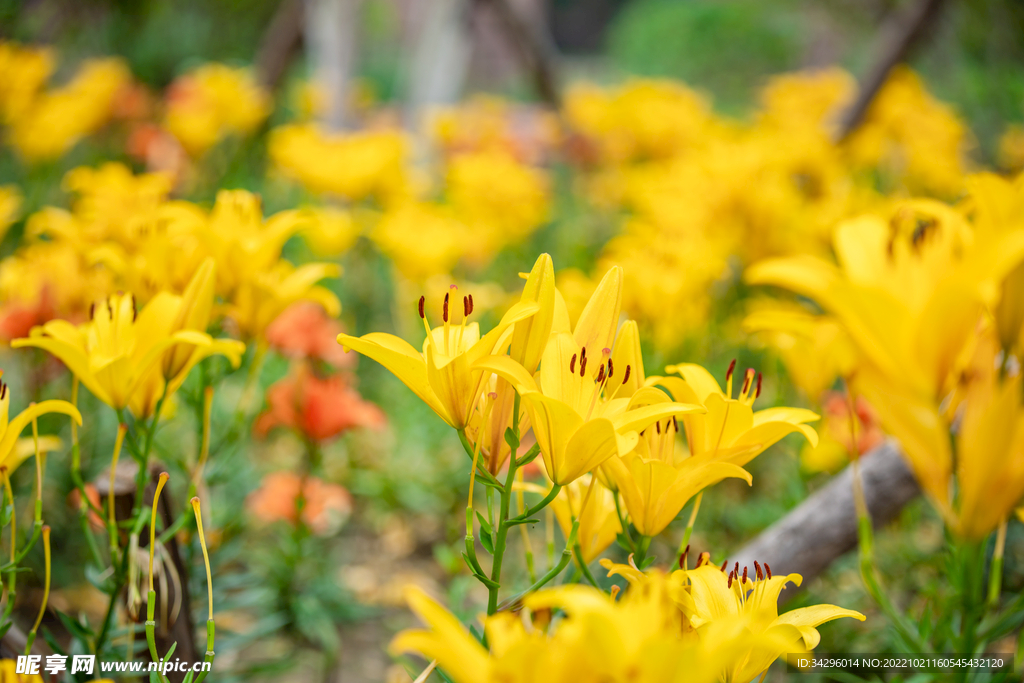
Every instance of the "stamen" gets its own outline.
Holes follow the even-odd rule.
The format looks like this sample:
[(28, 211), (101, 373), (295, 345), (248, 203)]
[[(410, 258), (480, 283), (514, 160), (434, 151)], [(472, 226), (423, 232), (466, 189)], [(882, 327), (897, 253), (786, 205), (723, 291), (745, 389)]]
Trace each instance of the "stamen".
[(673, 427), (676, 433), (680, 432), (679, 431), (678, 423), (676, 417), (677, 416), (672, 416), (672, 421)]
[(418, 312), (421, 319), (425, 319), (425, 296), (421, 296), (418, 303)]
[(772, 573), (770, 567), (766, 561), (764, 565), (765, 572), (769, 580), (772, 579)]
[[(688, 544), (681, 555), (679, 561), (679, 565), (680, 569), (686, 569), (687, 559), (688, 553), (690, 549), (690, 545)], [(701, 554), (698, 558), (698, 563), (703, 559)]]
[(741, 391), (741, 397), (745, 399), (751, 388), (755, 373), (754, 369), (748, 368), (745, 373), (744, 380)]
[(735, 369), (736, 361), (735, 357), (731, 362), (728, 368), (726, 375), (726, 392), (727, 398), (732, 398), (732, 383), (733, 373)]
[(134, 295), (134, 294), (130, 294), (131, 305), (132, 313), (132, 320), (134, 324), (137, 318), (136, 301)]
[(449, 321), (449, 293), (446, 293), (443, 304), (443, 322), (448, 323)]
[(732, 572), (738, 576), (739, 574), (739, 566), (737, 561)]
[(599, 384), (604, 382), (605, 378), (605, 367), (606, 366), (602, 365), (599, 370), (597, 381)]
[(577, 355), (575, 352), (571, 358), (569, 366), (570, 371), (571, 375), (575, 373), (575, 366)]
[(754, 564), (755, 570), (758, 580), (763, 580), (764, 576), (761, 567), (755, 559)]
[[(696, 568), (700, 568), (702, 566), (704, 558), (703, 553), (698, 557), (698, 558), (695, 569)], [(688, 550), (689, 546), (687, 546)], [(685, 558), (685, 553), (684, 556)]]
[(733, 573), (730, 573), (728, 578), (728, 582), (727, 586), (730, 590), (733, 582), (733, 577), (734, 577)]
[(469, 314), (471, 314), (474, 310), (475, 306), (472, 294), (468, 294), (469, 310)]
[(625, 384), (628, 380), (630, 376), (631, 369), (631, 365), (627, 365), (625, 369), (624, 376), (621, 384)]
[(741, 584), (745, 584), (747, 582), (748, 574), (748, 567), (744, 565)]
[(584, 346), (582, 347), (581, 348), (581, 356), (580, 354), (581, 361), (586, 358), (586, 347)]
[(585, 376), (586, 366), (587, 362), (587, 358), (585, 356), (585, 347), (581, 356), (580, 369), (580, 376), (581, 378)]
[(7, 390), (7, 384), (5, 383), (0, 383), (0, 400), (2, 400), (6, 398)]
[(464, 296), (463, 300), (464, 308), (464, 318), (468, 318), (470, 314), (470, 306), (468, 296)]
[(95, 301), (90, 304), (89, 313), (89, 320), (93, 320), (94, 319), (96, 303), (95, 304)]
[(728, 562), (727, 558), (719, 569), (724, 573), (726, 569)]
[(614, 369), (612, 360), (613, 359), (609, 358), (608, 363), (608, 371), (607, 376), (609, 380), (611, 379), (614, 373)]
[(660, 421), (656, 421), (655, 423), (656, 427), (656, 431), (660, 436), (661, 432), (660, 425)]
[(762, 379), (763, 377), (760, 371), (757, 376), (757, 379), (755, 395), (755, 399), (759, 397), (761, 393), (762, 389)]

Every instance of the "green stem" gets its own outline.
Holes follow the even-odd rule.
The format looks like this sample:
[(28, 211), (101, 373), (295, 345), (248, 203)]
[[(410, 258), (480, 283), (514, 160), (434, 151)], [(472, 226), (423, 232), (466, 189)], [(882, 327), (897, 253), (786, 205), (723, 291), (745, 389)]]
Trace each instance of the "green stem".
[(626, 539), (629, 545), (630, 552), (635, 553), (636, 551), (636, 545), (629, 530), (629, 526), (622, 512), (619, 494), (616, 490), (613, 494), (614, 503), (617, 515), (623, 535)]
[(579, 524), (578, 520), (573, 523), (570, 534), (562, 553), (558, 564), (554, 565), (549, 571), (533, 584), (525, 591), (503, 602), (499, 609), (503, 610), (517, 604), (526, 596), (538, 590), (558, 576), (568, 565), (572, 558), (572, 549), (576, 544), (576, 540)]
[(672, 566), (678, 566), (687, 547), (688, 547), (695, 522), (702, 500), (703, 490), (696, 495), (693, 510), (691, 514)]
[(998, 605), (1001, 590), (1001, 586), (1007, 527), (1007, 520), (1004, 519), (1001, 523), (998, 528), (995, 546), (989, 578), (987, 605), (988, 610), (995, 609)]
[(517, 467), (516, 451), (519, 438), (519, 421), (520, 397), (517, 391), (514, 400), (512, 422), (512, 431), (514, 443), (510, 443), (511, 451), (505, 485), (501, 490), (499, 514), (494, 543), (494, 552), (490, 579), (491, 583), (488, 587), (488, 615), (494, 614), (497, 610), (503, 560), (507, 542), (509, 514)]
[(578, 542), (574, 544), (575, 559), (584, 576), (593, 587), (600, 589), (600, 586), (590, 571), (588, 566), (583, 557), (582, 550)]
[(521, 514), (515, 518), (516, 521), (529, 519), (534, 515), (538, 513), (542, 510), (556, 498), (562, 487), (557, 484), (553, 484), (551, 489), (545, 497), (537, 504), (528, 508), (526, 512)]

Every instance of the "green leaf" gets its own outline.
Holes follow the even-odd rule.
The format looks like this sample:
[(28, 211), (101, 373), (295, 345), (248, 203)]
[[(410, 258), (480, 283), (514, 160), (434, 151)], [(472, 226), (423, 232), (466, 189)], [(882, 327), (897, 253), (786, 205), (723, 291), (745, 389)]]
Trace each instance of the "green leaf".
[(490, 533), (482, 533), (479, 539), (481, 545), (489, 554), (494, 555), (493, 538)]
[(477, 510), (476, 515), (480, 525), (481, 531), (481, 536), (489, 536), (493, 534), (493, 530), (491, 526), (483, 515)]
[(639, 567), (641, 571), (651, 566), (656, 560), (656, 556), (650, 556), (643, 561), (640, 567)]
[(520, 440), (515, 433), (510, 427), (507, 427), (504, 434), (505, 441), (510, 446), (512, 453), (517, 453), (520, 444)]
[(619, 546), (630, 553), (634, 551), (630, 538), (623, 533), (616, 534), (616, 541)]
[(517, 525), (526, 524), (538, 524), (541, 520), (535, 518), (527, 519), (518, 519), (509, 519), (506, 526), (512, 527)]

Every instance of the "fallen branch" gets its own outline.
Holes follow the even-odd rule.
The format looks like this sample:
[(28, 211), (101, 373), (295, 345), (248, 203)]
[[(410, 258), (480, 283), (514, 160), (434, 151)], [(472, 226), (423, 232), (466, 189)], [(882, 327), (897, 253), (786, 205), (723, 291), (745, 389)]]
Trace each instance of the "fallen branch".
[(498, 17), (506, 33), (511, 39), (525, 67), (531, 74), (537, 92), (544, 101), (557, 109), (560, 103), (558, 80), (555, 65), (554, 49), (543, 35), (539, 27), (532, 26), (508, 0), (477, 0), (482, 3), (491, 5)]
[(265, 31), (255, 59), (256, 72), (260, 83), (270, 90), (276, 90), (284, 76), (293, 57), (302, 43), (303, 9), (301, 0), (281, 0), (279, 5)]
[[(847, 467), (826, 485), (728, 559), (730, 564), (737, 562), (752, 569), (754, 560), (769, 564), (774, 574), (800, 573), (805, 583), (822, 573), (833, 561), (857, 546), (857, 522), (852, 492), (852, 468)], [(875, 526), (883, 526), (895, 518), (906, 504), (919, 494), (920, 490), (895, 441), (888, 441), (861, 458), (861, 471), (866, 501)], [(786, 590), (779, 601), (791, 598), (797, 591)]]

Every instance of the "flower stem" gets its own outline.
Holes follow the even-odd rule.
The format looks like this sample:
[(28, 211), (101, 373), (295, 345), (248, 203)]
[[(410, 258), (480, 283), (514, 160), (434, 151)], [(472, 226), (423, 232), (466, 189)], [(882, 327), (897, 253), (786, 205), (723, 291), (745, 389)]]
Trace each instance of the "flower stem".
[(988, 609), (993, 609), (997, 607), (1001, 590), (1001, 585), (1007, 528), (1007, 520), (1003, 519), (998, 528), (994, 552), (990, 572), (988, 588), (987, 605)]
[(703, 490), (696, 495), (693, 509), (673, 563), (673, 567), (678, 565), (686, 548), (689, 544), (691, 536), (700, 507), (702, 500)]
[(642, 566), (644, 562), (652, 540), (651, 536), (641, 535), (637, 550), (634, 556), (634, 563), (637, 567), (637, 568), (642, 570)]

